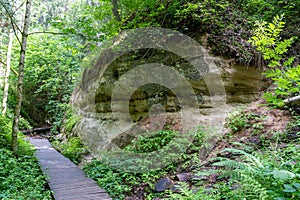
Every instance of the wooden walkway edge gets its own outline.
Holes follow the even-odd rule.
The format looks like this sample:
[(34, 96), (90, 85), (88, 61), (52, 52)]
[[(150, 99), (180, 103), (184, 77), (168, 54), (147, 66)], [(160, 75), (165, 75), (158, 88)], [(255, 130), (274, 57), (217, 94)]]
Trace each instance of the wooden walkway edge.
[(47, 139), (36, 139), (30, 138), (29, 141), (34, 145), (37, 150), (35, 154), (44, 173), (49, 178), (48, 182), (49, 186), (53, 193), (55, 200), (111, 200), (111, 199), (105, 190), (101, 189), (94, 180), (86, 177), (83, 171), (68, 159), (54, 149), (51, 145)]

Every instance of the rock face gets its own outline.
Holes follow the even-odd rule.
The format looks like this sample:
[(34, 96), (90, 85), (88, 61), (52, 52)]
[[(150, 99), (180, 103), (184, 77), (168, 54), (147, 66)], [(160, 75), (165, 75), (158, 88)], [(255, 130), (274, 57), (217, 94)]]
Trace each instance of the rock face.
[[(235, 64), (230, 60), (210, 56), (204, 49), (203, 59), (206, 60), (207, 70), (200, 73), (186, 60), (173, 53), (162, 50), (145, 49), (119, 56), (104, 70), (101, 66), (107, 64), (102, 60), (94, 60), (90, 69), (85, 70), (82, 82), (73, 93), (72, 102), (77, 109), (77, 113), (81, 116), (81, 120), (75, 126), (74, 130), (90, 148), (92, 152), (96, 154), (104, 150), (121, 148), (125, 146), (141, 132), (158, 130), (167, 126), (184, 131), (199, 125), (214, 125), (218, 127), (222, 126), (226, 111), (230, 105), (248, 103), (255, 100), (261, 90), (265, 86), (261, 70)], [(172, 126), (173, 120), (180, 121), (180, 126)], [(152, 63), (160, 63), (161, 65), (156, 65)], [(150, 122), (142, 124), (147, 120)]]

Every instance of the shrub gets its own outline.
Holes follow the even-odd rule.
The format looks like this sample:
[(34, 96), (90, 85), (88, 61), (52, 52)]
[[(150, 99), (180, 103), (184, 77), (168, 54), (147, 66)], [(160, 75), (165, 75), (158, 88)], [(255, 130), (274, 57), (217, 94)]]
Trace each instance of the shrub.
[(283, 22), (283, 15), (274, 17), (274, 18), (272, 23), (262, 22), (256, 22), (257, 29), (255, 31), (254, 36), (250, 40), (251, 43), (256, 46), (258, 51), (259, 51), (263, 54), (263, 58), (268, 62), (268, 69), (265, 71), (266, 77), (270, 78), (273, 80), (276, 87), (274, 92), (269, 92), (265, 93), (265, 98), (267, 102), (271, 105), (275, 107), (283, 107), (284, 105), (283, 99), (294, 95), (300, 93), (300, 65), (294, 67), (293, 64), (295, 57), (287, 58), (288, 49), (292, 44), (295, 38), (291, 38), (283, 40), (280, 40), (282, 31), (284, 27), (285, 22)]
[(198, 176), (205, 176), (208, 174), (220, 174), (220, 180), (227, 180), (226, 182), (222, 181), (214, 185), (214, 187), (219, 188), (219, 194), (222, 198), (231, 199), (290, 199), (299, 199), (300, 197), (299, 149), (292, 144), (289, 144), (285, 147), (272, 150), (266, 150), (265, 152), (249, 153), (243, 150), (231, 148), (224, 149), (223, 151), (235, 155), (239, 155), (238, 159), (223, 157), (215, 158), (219, 160), (211, 165), (222, 168), (218, 170), (212, 170), (209, 172), (199, 172)]
[(85, 146), (84, 146), (79, 137), (72, 137), (65, 141), (61, 142), (57, 140), (56, 140), (52, 142), (53, 146), (65, 156), (70, 159), (70, 160), (76, 164), (78, 164), (80, 161), (82, 157), (82, 155), (87, 153), (88, 151), (87, 147)]
[(6, 117), (3, 117), (1, 114), (0, 119), (0, 135), (3, 135), (11, 133), (12, 129), (12, 120)]
[(45, 200), (48, 199), (52, 199), (50, 190), (46, 188), (46, 182), (45, 177), (41, 171), (37, 159), (33, 156), (25, 155), (21, 155), (17, 158), (13, 155), (11, 151), (5, 148), (0, 148), (0, 198), (4, 200), (7, 199), (41, 199)]
[(176, 136), (176, 132), (172, 130), (160, 130), (160, 131), (153, 133), (144, 133), (149, 135), (148, 137), (140, 136), (137, 137), (137, 139), (132, 141), (132, 143), (125, 147), (125, 150), (130, 151), (132, 151), (138, 153), (143, 153), (152, 152), (162, 148), (162, 147), (166, 145)]

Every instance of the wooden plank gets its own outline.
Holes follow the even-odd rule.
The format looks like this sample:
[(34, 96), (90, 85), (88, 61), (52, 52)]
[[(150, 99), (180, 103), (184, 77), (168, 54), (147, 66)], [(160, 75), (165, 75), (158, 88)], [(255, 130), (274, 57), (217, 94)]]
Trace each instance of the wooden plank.
[(105, 190), (101, 189), (93, 179), (87, 178), (82, 170), (78, 168), (75, 164), (58, 152), (52, 147), (48, 140), (44, 139), (28, 139), (34, 145), (37, 150), (36, 152), (36, 156), (39, 160), (39, 163), (43, 171), (48, 179), (48, 183), (50, 188), (53, 192), (54, 198), (57, 200), (95, 200), (111, 200), (111, 199)]

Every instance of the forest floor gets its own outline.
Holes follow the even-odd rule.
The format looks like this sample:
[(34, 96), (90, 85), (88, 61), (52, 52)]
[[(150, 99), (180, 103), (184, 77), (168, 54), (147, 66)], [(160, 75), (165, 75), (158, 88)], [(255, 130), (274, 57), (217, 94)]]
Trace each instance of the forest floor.
[[(243, 145), (250, 146), (254, 149), (263, 149), (270, 141), (274, 141), (274, 137), (276, 134), (285, 133), (286, 128), (293, 118), (292, 113), (286, 110), (275, 109), (266, 106), (266, 102), (262, 99), (256, 101), (246, 105), (243, 105), (242, 108), (237, 107), (237, 112), (234, 108), (229, 114), (226, 120), (225, 127), (222, 134), (223, 135), (210, 151), (202, 162), (197, 164), (198, 170), (213, 170), (217, 168), (212, 166), (214, 158), (221, 156), (231, 158), (232, 154), (221, 152), (227, 148), (237, 148), (241, 149)], [(157, 182), (153, 185), (158, 185), (160, 180), (165, 180), (167, 184), (171, 184), (166, 189), (171, 189), (176, 193), (176, 186), (180, 185), (180, 182), (184, 182), (189, 184), (192, 189), (194, 182), (197, 177), (195, 171), (195, 167), (191, 165), (187, 168), (183, 169), (178, 165), (176, 170), (170, 171), (165, 175), (156, 180)], [(138, 186), (134, 186), (131, 193), (127, 195), (126, 200), (140, 200), (145, 199), (145, 195), (146, 191), (149, 191), (149, 184), (145, 184)], [(218, 175), (214, 174), (205, 179), (206, 187), (212, 186), (218, 182)], [(180, 123), (173, 119), (167, 119), (172, 126), (170, 127), (176, 129), (180, 128)], [(78, 165), (82, 167), (87, 163), (91, 162), (93, 157), (88, 154), (83, 161)], [(149, 125), (149, 120), (144, 120), (139, 124), (146, 127)], [(293, 137), (293, 134), (286, 136), (289, 137)], [(156, 190), (153, 187), (152, 190)], [(160, 199), (158, 196), (156, 199)]]
[[(206, 159), (202, 162), (201, 166), (201, 170), (207, 171), (216, 169), (216, 167), (212, 166), (213, 162), (211, 161), (220, 156), (231, 158), (232, 155), (229, 153), (223, 153), (222, 151), (227, 148), (241, 148), (240, 144), (248, 145), (257, 149), (262, 149), (266, 141), (270, 141), (274, 138), (274, 134), (281, 133), (285, 132), (286, 128), (292, 119), (292, 115), (289, 111), (285, 110), (276, 109), (268, 107), (263, 99), (260, 99), (247, 105), (247, 107), (241, 111), (247, 119), (237, 119), (242, 116), (235, 116), (237, 125), (243, 120), (246, 120), (244, 126), (238, 131), (233, 134), (231, 128), (224, 128), (222, 133), (223, 137), (216, 143), (212, 151), (207, 155)], [(190, 166), (190, 170), (186, 170), (181, 172), (177, 172), (173, 181), (172, 179), (174, 185), (177, 185), (180, 180), (178, 180), (178, 176), (185, 174), (186, 176), (183, 181), (189, 183), (192, 189), (193, 185), (194, 179), (197, 179), (197, 175), (194, 174), (193, 166)], [(203, 180), (207, 182), (205, 187), (212, 187), (218, 180), (219, 175), (214, 174)], [(134, 195), (125, 199), (130, 200), (140, 200), (143, 198), (139, 198)], [(174, 128), (179, 125), (174, 124)], [(241, 106), (245, 108), (245, 105)]]

